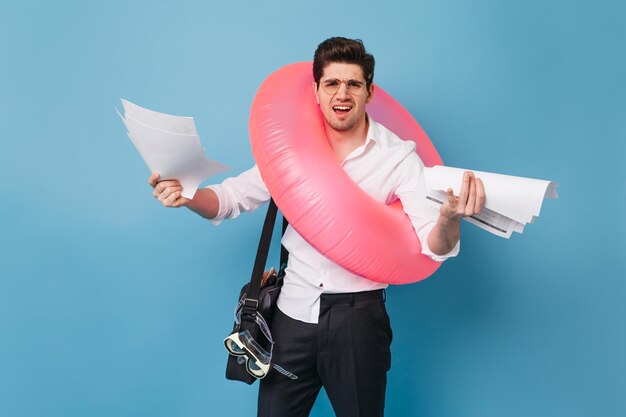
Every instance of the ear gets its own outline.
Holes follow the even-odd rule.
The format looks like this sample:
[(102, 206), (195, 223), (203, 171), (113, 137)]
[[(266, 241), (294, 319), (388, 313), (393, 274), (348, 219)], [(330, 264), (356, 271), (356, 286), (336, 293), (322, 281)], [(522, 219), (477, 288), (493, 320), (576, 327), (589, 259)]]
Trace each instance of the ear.
[(316, 101), (319, 106), (320, 102), (319, 101), (318, 88), (317, 84), (314, 80), (312, 84), (314, 94), (316, 98)]
[(366, 104), (370, 102), (373, 97), (374, 93), (374, 91), (375, 87), (373, 83), (372, 83), (368, 91), (368, 95), (365, 102)]

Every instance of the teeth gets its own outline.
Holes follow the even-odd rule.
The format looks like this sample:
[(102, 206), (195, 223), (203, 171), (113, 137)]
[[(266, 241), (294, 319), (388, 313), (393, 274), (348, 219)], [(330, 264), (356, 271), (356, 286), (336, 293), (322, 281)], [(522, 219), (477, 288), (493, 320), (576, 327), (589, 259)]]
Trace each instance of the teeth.
[(333, 108), (333, 109), (338, 110), (340, 110), (347, 111), (351, 109), (351, 107), (347, 106), (336, 106), (334, 107)]

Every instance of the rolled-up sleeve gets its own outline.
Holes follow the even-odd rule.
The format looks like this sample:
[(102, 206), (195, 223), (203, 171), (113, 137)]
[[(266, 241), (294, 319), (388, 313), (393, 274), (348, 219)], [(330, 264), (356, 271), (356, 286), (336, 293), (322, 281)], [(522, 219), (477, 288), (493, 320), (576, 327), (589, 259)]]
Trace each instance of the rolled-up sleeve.
[(210, 221), (214, 224), (217, 225), (225, 219), (230, 219), (238, 217), (243, 212), (252, 211), (270, 200), (270, 194), (261, 177), (257, 165), (235, 177), (228, 178), (220, 184), (211, 185), (207, 187), (211, 189), (216, 193), (219, 203), (219, 208), (217, 216)]
[(420, 242), (422, 247), (422, 254), (428, 256), (435, 261), (442, 262), (448, 258), (456, 256), (460, 250), (460, 239), (450, 252), (444, 255), (437, 255), (433, 253), (428, 244), (428, 237), (434, 226), (439, 215), (439, 209), (428, 204), (426, 200), (426, 188), (424, 176), (424, 164), (415, 152), (410, 152), (395, 168), (393, 172), (394, 180), (396, 187), (395, 194), (402, 203), (403, 209), (410, 219)]
[(436, 222), (430, 222), (418, 232), (418, 237), (421, 243), (422, 247), (422, 254), (423, 254), (438, 262), (442, 262), (451, 257), (457, 256), (460, 251), (460, 238), (457, 242), (454, 248), (448, 253), (444, 255), (438, 255), (432, 252), (428, 244), (428, 237), (430, 233)]

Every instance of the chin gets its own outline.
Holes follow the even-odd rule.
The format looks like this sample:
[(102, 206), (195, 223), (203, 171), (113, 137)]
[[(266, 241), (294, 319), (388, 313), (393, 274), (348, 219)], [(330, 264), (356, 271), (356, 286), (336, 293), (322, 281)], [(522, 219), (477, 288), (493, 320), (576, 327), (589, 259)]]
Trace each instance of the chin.
[(335, 120), (331, 120), (329, 123), (332, 128), (338, 131), (347, 131), (352, 129), (357, 125), (356, 121), (352, 120), (339, 121)]

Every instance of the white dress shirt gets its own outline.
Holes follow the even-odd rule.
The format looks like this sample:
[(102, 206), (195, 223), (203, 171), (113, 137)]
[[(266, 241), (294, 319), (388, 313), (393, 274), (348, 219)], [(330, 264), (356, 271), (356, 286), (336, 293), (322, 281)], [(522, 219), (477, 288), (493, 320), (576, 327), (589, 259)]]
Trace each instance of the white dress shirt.
[[(428, 246), (427, 238), (438, 217), (438, 210), (425, 203), (424, 165), (415, 151), (415, 142), (404, 141), (380, 124), (375, 122), (369, 116), (369, 125), (365, 143), (347, 156), (342, 165), (347, 174), (365, 191), (380, 202), (390, 204), (399, 199), (411, 221), (422, 246), (422, 253), (439, 262), (458, 254), (460, 244), (444, 256), (435, 255)], [(308, 323), (318, 323), (321, 294), (359, 292), (386, 288), (387, 284), (371, 281), (350, 272), (318, 252), (301, 237), (290, 225), (282, 238), (282, 243), (290, 253), (283, 286), (278, 301), (278, 307), (290, 317)], [(219, 201), (219, 213), (211, 222), (218, 225), (224, 218), (237, 218), (241, 212), (250, 211), (269, 201), (270, 195), (256, 166), (236, 177), (228, 178), (220, 184), (208, 186), (217, 193)]]

